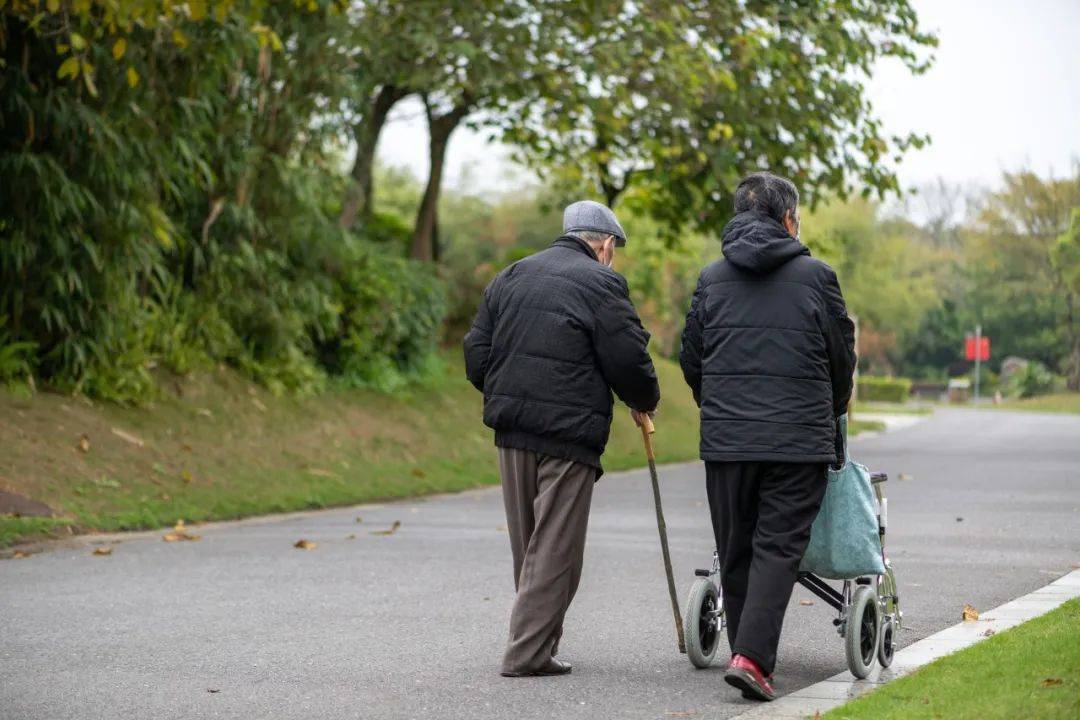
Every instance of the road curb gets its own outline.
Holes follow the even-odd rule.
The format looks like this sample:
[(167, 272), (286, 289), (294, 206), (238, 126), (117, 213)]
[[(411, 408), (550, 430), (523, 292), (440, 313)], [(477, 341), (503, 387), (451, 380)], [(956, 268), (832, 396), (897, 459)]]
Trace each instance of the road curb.
[(731, 720), (750, 720), (767, 718), (771, 720), (792, 720), (810, 717), (830, 710), (939, 658), (975, 644), (995, 634), (1047, 613), (1073, 598), (1080, 597), (1080, 570), (1074, 570), (1050, 584), (991, 610), (982, 611), (978, 620), (964, 621), (912, 644), (897, 652), (891, 667), (884, 671), (877, 665), (868, 679), (858, 680), (846, 671), (738, 715)]

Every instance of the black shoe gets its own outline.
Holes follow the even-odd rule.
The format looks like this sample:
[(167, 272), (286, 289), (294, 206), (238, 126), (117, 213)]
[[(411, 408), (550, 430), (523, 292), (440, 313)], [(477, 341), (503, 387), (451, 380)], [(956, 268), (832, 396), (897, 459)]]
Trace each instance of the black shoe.
[(572, 665), (568, 663), (552, 658), (549, 662), (539, 669), (519, 672), (511, 671), (501, 671), (502, 677), (554, 676), (568, 674), (572, 672)]

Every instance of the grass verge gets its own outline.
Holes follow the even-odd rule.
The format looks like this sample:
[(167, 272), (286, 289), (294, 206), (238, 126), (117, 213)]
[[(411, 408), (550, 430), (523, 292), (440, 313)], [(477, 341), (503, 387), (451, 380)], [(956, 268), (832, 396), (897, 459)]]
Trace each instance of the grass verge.
[[(312, 398), (278, 398), (225, 369), (184, 379), (169, 379), (167, 396), (145, 408), (129, 408), (47, 393), (28, 396), (0, 390), (0, 489), (44, 502), (55, 511), (54, 519), (0, 514), (0, 546), (56, 532), (145, 529), (173, 524), (180, 517), (191, 523), (462, 490), (499, 481), (491, 432), (481, 424), (481, 395), (465, 381), (463, 367), (455, 355), (444, 358), (442, 370), (422, 385), (391, 395), (366, 390), (340, 389)], [(660, 463), (694, 459), (698, 451), (698, 411), (674, 362), (656, 361), (663, 394), (654, 443)], [(618, 406), (604, 463), (608, 472), (644, 465), (640, 434), (623, 406)]]
[[(311, 398), (276, 397), (225, 369), (183, 379), (168, 378), (166, 396), (148, 407), (129, 408), (43, 392), (32, 396), (0, 390), (0, 489), (46, 503), (55, 513), (53, 519), (0, 514), (0, 547), (46, 535), (71, 532), (132, 530), (167, 526), (182, 518), (187, 522), (234, 519), (247, 516), (344, 505), (467, 489), (499, 482), (491, 431), (481, 424), (481, 395), (466, 381), (460, 359), (447, 355), (439, 372), (421, 385), (390, 395), (367, 390), (339, 389)], [(675, 363), (656, 360), (663, 396), (654, 441), (658, 462), (688, 461), (698, 456), (698, 411)], [(644, 462), (640, 433), (620, 403), (603, 463), (608, 472), (643, 466)], [(880, 429), (880, 424), (857, 422), (851, 430)]]
[(1054, 611), (990, 638), (972, 647), (940, 659), (869, 694), (837, 708), (822, 716), (826, 720), (916, 720), (938, 718), (981, 720), (1032, 718), (1051, 720), (1080, 718), (1080, 599), (1074, 599)]
[(997, 407), (1001, 409), (1043, 412), (1080, 414), (1080, 393), (1061, 393), (1006, 401)]

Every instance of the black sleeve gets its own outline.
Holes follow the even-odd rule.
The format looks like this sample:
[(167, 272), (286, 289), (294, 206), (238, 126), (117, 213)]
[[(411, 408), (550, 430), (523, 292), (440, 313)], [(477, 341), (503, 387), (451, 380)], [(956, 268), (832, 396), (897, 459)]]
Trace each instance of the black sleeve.
[(825, 295), (827, 306), (827, 326), (826, 337), (833, 397), (834, 414), (838, 416), (845, 413), (852, 393), (853, 383), (853, 375), (857, 361), (854, 344), (854, 325), (847, 312), (845, 304), (835, 272), (829, 270), (825, 287)]
[(494, 322), (493, 306), (498, 306), (495, 302), (496, 285), (500, 279), (498, 275), (486, 288), (471, 329), (464, 337), (463, 344), (467, 379), (479, 390), (483, 392), (489, 361)]
[(696, 403), (700, 406), (702, 374), (703, 337), (702, 324), (699, 315), (699, 307), (703, 293), (702, 279), (699, 278), (686, 318), (684, 329), (681, 337), (679, 358), (684, 378), (691, 390)]
[(621, 276), (613, 275), (602, 283), (603, 296), (596, 304), (596, 316), (593, 334), (593, 343), (603, 376), (616, 395), (631, 408), (641, 411), (655, 410), (660, 398), (659, 384), (647, 346), (650, 336), (643, 327), (630, 299), (626, 281)]

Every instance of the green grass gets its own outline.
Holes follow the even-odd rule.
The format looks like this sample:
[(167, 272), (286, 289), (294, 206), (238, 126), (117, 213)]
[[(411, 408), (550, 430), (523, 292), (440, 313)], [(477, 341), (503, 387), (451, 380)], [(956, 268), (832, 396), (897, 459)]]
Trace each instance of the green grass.
[[(444, 359), (442, 370), (419, 386), (391, 395), (365, 390), (337, 389), (313, 398), (276, 397), (225, 369), (182, 380), (167, 378), (168, 395), (147, 408), (126, 408), (46, 392), (31, 396), (0, 390), (0, 489), (45, 502), (57, 513), (55, 518), (0, 516), (0, 546), (60, 531), (111, 531), (163, 527), (177, 521), (209, 521), (463, 490), (499, 481), (491, 431), (481, 424), (481, 396), (466, 380), (456, 353)], [(659, 463), (695, 459), (698, 451), (698, 411), (675, 363), (656, 361), (663, 394), (654, 443)], [(644, 465), (640, 433), (620, 403), (603, 463), (609, 472)], [(83, 434), (88, 437), (89, 451), (78, 448)]]
[(1074, 599), (1050, 613), (992, 637), (975, 646), (938, 660), (869, 694), (833, 710), (823, 716), (827, 720), (916, 720), (938, 718), (953, 720), (1072, 719), (1080, 717), (1080, 599)]
[(1001, 409), (1043, 412), (1080, 414), (1080, 393), (1061, 393), (1020, 399), (1008, 400), (996, 407)]
[[(182, 518), (187, 522), (233, 519), (247, 516), (345, 505), (467, 489), (499, 482), (492, 434), (481, 422), (481, 396), (466, 380), (457, 353), (445, 357), (439, 372), (416, 387), (390, 395), (368, 390), (336, 389), (312, 398), (276, 397), (225, 369), (183, 379), (164, 377), (165, 396), (148, 407), (130, 408), (48, 393), (30, 395), (0, 390), (0, 489), (45, 502), (55, 511), (55, 518), (0, 516), (0, 546), (60, 532), (111, 531), (164, 527)], [(663, 395), (653, 441), (659, 463), (692, 460), (698, 456), (698, 411), (675, 363), (656, 360)], [(619, 403), (603, 463), (608, 472), (643, 466), (642, 440), (625, 407)], [(858, 422), (851, 430), (881, 429), (879, 424)], [(88, 438), (88, 451), (79, 447), (83, 435)]]

